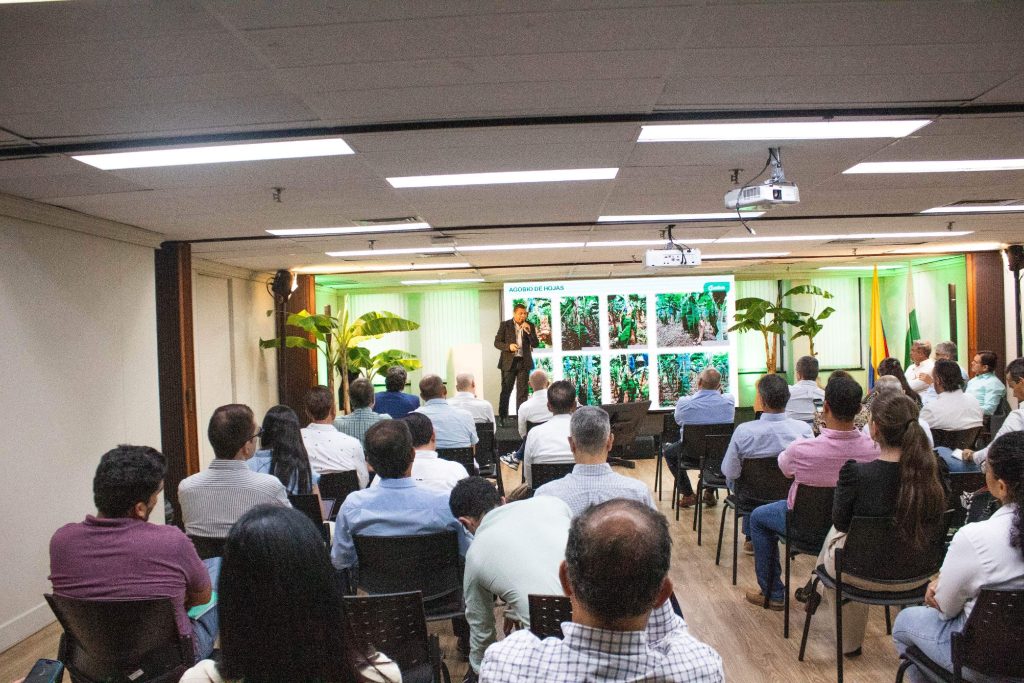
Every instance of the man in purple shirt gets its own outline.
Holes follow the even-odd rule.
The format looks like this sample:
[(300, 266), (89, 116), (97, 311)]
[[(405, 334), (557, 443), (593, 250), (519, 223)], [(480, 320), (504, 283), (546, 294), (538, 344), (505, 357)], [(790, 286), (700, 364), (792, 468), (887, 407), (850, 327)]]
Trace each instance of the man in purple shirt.
[(817, 438), (807, 438), (794, 441), (780, 454), (778, 462), (782, 472), (793, 480), (787, 500), (772, 503), (756, 508), (751, 515), (749, 526), (754, 552), (756, 574), (760, 590), (747, 592), (746, 599), (754, 604), (763, 605), (764, 595), (769, 594), (769, 609), (783, 610), (786, 586), (782, 583), (778, 545), (779, 539), (785, 532), (786, 510), (792, 508), (798, 484), (823, 487), (835, 487), (841, 467), (849, 460), (867, 462), (876, 459), (879, 454), (877, 446), (871, 438), (855, 428), (854, 418), (861, 408), (862, 388), (848, 373), (838, 371), (832, 374), (826, 387), (824, 405), (822, 410), (825, 426)]
[(186, 609), (210, 602), (219, 571), (219, 558), (202, 562), (187, 535), (172, 526), (150, 524), (148, 520), (162, 490), (166, 464), (163, 455), (151, 447), (121, 445), (102, 456), (93, 484), (97, 515), (87, 515), (84, 522), (67, 524), (56, 531), (50, 542), (50, 579), (55, 594), (84, 600), (121, 600), (169, 598), (174, 604), (179, 632), (192, 638), (197, 661), (211, 656), (218, 629), (217, 607), (213, 606), (197, 619), (189, 619)]

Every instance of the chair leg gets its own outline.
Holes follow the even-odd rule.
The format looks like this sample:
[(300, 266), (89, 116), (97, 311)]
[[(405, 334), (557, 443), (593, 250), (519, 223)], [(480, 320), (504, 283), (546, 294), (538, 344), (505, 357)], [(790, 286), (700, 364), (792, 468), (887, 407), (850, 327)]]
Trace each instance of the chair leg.
[(892, 628), (890, 606), (886, 604), (885, 609), (886, 631), (887, 635), (892, 635)]
[(897, 672), (896, 679), (896, 683), (903, 683), (905, 673), (911, 664), (910, 659), (900, 659), (900, 665)]
[(697, 537), (697, 545), (701, 547), (702, 543), (703, 511), (704, 507), (703, 502), (703, 492), (704, 490), (702, 480), (699, 484), (697, 491), (697, 498), (694, 519), (696, 525)]
[(662, 501), (662, 490), (663, 486), (662, 471), (662, 467), (663, 455), (660, 447), (659, 446), (656, 459), (656, 467), (654, 488), (657, 490), (658, 496), (658, 500)]
[(726, 515), (723, 513), (721, 517), (720, 524), (716, 555), (716, 566), (720, 565), (720, 560), (723, 537), (724, 533), (724, 529), (725, 519)]
[(681, 475), (682, 471), (677, 469), (677, 474), (673, 481), (672, 496), (672, 505), (675, 510), (675, 520), (678, 522), (680, 518), (680, 507), (678, 503), (679, 485), (679, 481), (678, 477)]
[[(810, 622), (814, 612), (810, 610), (805, 610), (805, 620), (798, 657), (798, 661), (803, 661), (805, 653), (806, 645), (808, 638)], [(817, 577), (812, 582), (812, 590), (815, 590), (818, 583)]]
[(784, 578), (786, 589), (784, 596), (784, 638), (789, 638), (790, 599), (791, 575), (791, 557), (788, 542), (784, 548), (785, 557), (784, 568)]
[(732, 581), (732, 585), (737, 585), (738, 551), (738, 535), (740, 523), (739, 521), (741, 518), (737, 511), (734, 515), (733, 546)]
[(841, 581), (837, 575), (835, 594), (836, 643), (837, 669), (837, 683), (843, 683), (843, 658), (842, 619), (842, 610)]

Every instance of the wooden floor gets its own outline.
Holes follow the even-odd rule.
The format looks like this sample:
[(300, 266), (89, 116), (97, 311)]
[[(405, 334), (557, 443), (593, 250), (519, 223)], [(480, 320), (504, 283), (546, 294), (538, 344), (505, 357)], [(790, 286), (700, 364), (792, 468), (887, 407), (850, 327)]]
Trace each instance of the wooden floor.
[[(784, 681), (788, 683), (823, 683), (836, 680), (833, 619), (830, 604), (825, 601), (813, 619), (805, 662), (797, 662), (797, 656), (804, 615), (798, 602), (791, 614), (791, 638), (782, 638), (782, 613), (763, 610), (744, 601), (744, 590), (756, 587), (753, 570), (753, 558), (740, 552), (738, 586), (731, 586), (731, 549), (727, 542), (723, 549), (723, 564), (716, 567), (714, 560), (721, 505), (706, 511), (702, 546), (696, 546), (696, 533), (691, 529), (692, 510), (684, 511), (679, 523), (675, 523), (667, 490), (658, 506), (669, 517), (674, 541), (671, 575), (689, 627), (694, 635), (714, 647), (724, 659), (727, 680), (733, 683)], [(846, 679), (858, 683), (889, 682), (895, 679), (897, 658), (891, 638), (885, 634), (884, 618), (880, 608), (872, 608), (861, 657), (844, 661)], [(55, 657), (60, 630), (55, 623), (0, 655), (0, 683), (7, 683), (23, 676), (38, 657)], [(468, 665), (455, 653), (455, 640), (448, 625), (431, 625), (431, 631), (441, 634), (444, 653), (454, 681), (460, 681)], [(635, 470), (616, 468), (620, 473), (654, 483), (654, 460), (642, 460)], [(801, 556), (794, 563), (794, 586), (803, 585), (812, 568), (813, 558)], [(505, 488), (510, 491), (520, 476), (505, 468)], [(726, 542), (731, 540), (730, 519), (726, 524)]]

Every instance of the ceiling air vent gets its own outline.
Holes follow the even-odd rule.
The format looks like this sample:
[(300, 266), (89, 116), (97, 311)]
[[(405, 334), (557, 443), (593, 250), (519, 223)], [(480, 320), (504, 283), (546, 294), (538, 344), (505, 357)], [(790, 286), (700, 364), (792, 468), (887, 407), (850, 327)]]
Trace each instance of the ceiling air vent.
[(838, 238), (840, 239), (831, 240), (824, 243), (826, 245), (838, 245), (855, 244), (867, 242), (869, 241), (868, 238)]
[(425, 222), (421, 217), (415, 216), (406, 216), (404, 217), (397, 217), (355, 220), (355, 224), (361, 226), (389, 225), (407, 223), (420, 223)]

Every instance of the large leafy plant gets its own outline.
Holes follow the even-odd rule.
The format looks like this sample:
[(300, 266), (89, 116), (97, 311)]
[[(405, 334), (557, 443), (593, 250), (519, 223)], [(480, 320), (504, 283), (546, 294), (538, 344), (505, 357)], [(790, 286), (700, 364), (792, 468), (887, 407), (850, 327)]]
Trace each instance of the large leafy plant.
[[(283, 344), (289, 348), (300, 348), (316, 350), (322, 353), (329, 369), (328, 382), (333, 391), (335, 371), (339, 373), (342, 384), (344, 401), (343, 407), (346, 413), (350, 411), (348, 388), (350, 370), (362, 373), (370, 380), (386, 367), (399, 364), (409, 369), (417, 369), (421, 365), (414, 355), (404, 351), (392, 349), (372, 355), (361, 343), (394, 332), (417, 330), (420, 324), (385, 311), (368, 312), (352, 320), (346, 308), (337, 317), (326, 314), (312, 314), (304, 310), (289, 316), (286, 323), (302, 330), (305, 335), (286, 335)], [(260, 348), (279, 348), (282, 341), (276, 338), (268, 340), (260, 339)]]
[(792, 337), (807, 336), (811, 344), (811, 352), (813, 356), (813, 337), (821, 331), (822, 327), (820, 321), (830, 316), (835, 311), (829, 306), (816, 316), (812, 313), (795, 310), (783, 305), (785, 298), (797, 295), (811, 295), (831, 300), (832, 294), (814, 285), (798, 285), (779, 295), (774, 302), (756, 297), (747, 297), (736, 300), (735, 322), (728, 331), (757, 332), (762, 335), (764, 342), (767, 373), (775, 373), (777, 366), (778, 336), (784, 333), (787, 324), (800, 330)]

